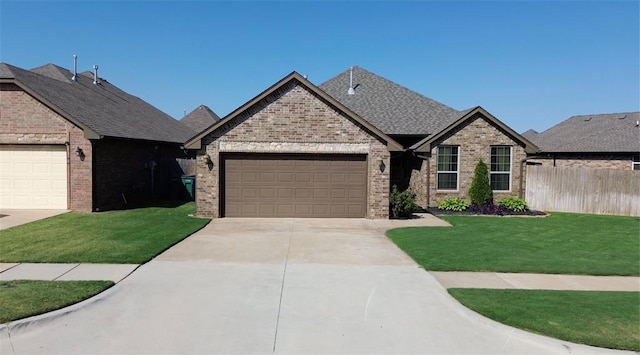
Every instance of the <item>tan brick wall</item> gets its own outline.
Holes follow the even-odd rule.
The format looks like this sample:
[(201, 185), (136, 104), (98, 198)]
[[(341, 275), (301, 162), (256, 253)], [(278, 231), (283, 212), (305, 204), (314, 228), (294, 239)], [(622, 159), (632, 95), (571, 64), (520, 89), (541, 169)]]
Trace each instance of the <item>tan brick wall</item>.
[[(501, 130), (481, 115), (478, 115), (434, 143), (429, 160), (430, 167), (429, 180), (429, 206), (436, 206), (444, 199), (452, 197), (460, 197), (469, 202), (468, 191), (472, 181), (476, 164), (481, 158), (489, 166), (490, 156), (490, 145), (507, 145), (512, 147), (511, 176), (511, 190), (507, 192), (494, 192), (494, 201), (507, 197), (517, 197), (519, 194), (521, 174), (520, 163), (526, 156), (525, 150)], [(458, 191), (437, 191), (437, 145), (459, 145), (459, 162)], [(416, 183), (426, 185), (426, 161), (422, 169), (418, 174), (423, 177), (421, 182)], [(427, 191), (419, 191), (423, 193)]]
[[(196, 193), (197, 214), (201, 216), (219, 217), (219, 174), (221, 145), (224, 152), (283, 153), (365, 153), (368, 157), (368, 204), (367, 209), (369, 218), (388, 218), (390, 157), (385, 144), (373, 137), (362, 127), (360, 127), (300, 85), (289, 84), (244, 113), (225, 126), (221, 132), (215, 132), (203, 138), (203, 147), (198, 154)], [(210, 170), (206, 163), (205, 154), (209, 155), (213, 163)], [(379, 167), (381, 159), (386, 167), (382, 173)]]
[[(68, 208), (77, 211), (90, 212), (92, 208), (92, 176), (91, 172), (92, 160), (92, 151), (91, 142), (85, 138), (82, 130), (69, 122), (15, 85), (11, 84), (0, 84), (0, 144), (64, 144), (68, 141)], [(73, 153), (77, 147), (83, 149), (85, 156), (83, 161)]]
[(598, 169), (617, 170), (632, 170), (633, 156), (628, 154), (612, 155), (602, 155), (585, 154), (581, 155), (559, 155), (555, 158), (539, 157), (532, 157), (528, 159), (530, 162), (540, 163), (544, 166), (554, 166), (554, 159), (556, 167), (572, 167)]

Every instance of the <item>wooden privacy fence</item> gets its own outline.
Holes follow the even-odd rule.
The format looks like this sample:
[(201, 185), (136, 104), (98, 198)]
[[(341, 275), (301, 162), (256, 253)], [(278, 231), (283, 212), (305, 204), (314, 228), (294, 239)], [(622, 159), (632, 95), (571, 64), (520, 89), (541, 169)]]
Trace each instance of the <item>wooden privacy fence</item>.
[(533, 166), (527, 166), (526, 185), (526, 200), (530, 208), (535, 210), (584, 213), (640, 216), (640, 171), (624, 171), (561, 167)]

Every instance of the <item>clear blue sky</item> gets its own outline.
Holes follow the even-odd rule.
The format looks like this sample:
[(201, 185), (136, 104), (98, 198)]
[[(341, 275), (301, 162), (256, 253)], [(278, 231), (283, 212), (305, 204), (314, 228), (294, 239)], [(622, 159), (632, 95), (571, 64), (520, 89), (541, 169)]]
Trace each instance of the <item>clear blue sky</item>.
[(324, 1), (320, 2), (108, 1), (37, 2), (0, 0), (0, 60), (27, 69), (50, 63), (72, 69), (72, 54), (78, 54), (80, 70), (90, 70), (93, 64), (100, 65), (100, 75), (122, 89), (143, 99), (177, 119), (203, 103), (224, 116), (294, 70), (307, 75), (312, 82), (319, 84), (352, 66), (357, 65), (459, 110), (480, 105), (520, 133), (530, 128), (542, 131), (572, 115), (640, 110), (640, 7), (638, 1), (492, 2), (446, 2), (424, 1), (402, 2)]

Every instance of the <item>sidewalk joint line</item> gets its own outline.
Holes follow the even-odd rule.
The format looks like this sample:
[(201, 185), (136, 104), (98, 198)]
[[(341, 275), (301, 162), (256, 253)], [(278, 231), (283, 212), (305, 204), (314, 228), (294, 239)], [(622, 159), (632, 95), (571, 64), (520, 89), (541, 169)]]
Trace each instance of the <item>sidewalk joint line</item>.
[(272, 353), (275, 353), (276, 349), (278, 332), (280, 316), (282, 305), (283, 294), (286, 275), (289, 257), (293, 236), (294, 230), (295, 218), (293, 218), (292, 223), (288, 247), (286, 256), (285, 261), (281, 286), (280, 294), (276, 324), (274, 338)]
[(52, 281), (56, 281), (60, 278), (67, 274), (81, 265), (80, 262), (73, 267), (57, 277), (52, 280)]

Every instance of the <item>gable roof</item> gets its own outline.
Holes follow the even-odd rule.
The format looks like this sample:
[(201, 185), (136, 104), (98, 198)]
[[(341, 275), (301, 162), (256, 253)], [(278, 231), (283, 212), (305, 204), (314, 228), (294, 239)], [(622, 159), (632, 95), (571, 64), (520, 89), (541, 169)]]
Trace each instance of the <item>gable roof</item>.
[(516, 132), (492, 115), (482, 107), (478, 106), (477, 107), (461, 112), (458, 118), (435, 134), (427, 137), (413, 145), (410, 149), (419, 152), (430, 152), (432, 148), (432, 144), (457, 127), (469, 120), (477, 117), (480, 115), (488, 120), (492, 124), (496, 126), (505, 133), (511, 137), (515, 141), (523, 145), (526, 152), (529, 153), (534, 153), (538, 151), (538, 147), (534, 144)]
[(359, 67), (355, 66), (353, 70), (353, 83), (355, 94), (351, 95), (346, 94), (350, 83), (350, 69), (319, 85), (321, 89), (387, 134), (396, 135), (424, 135), (433, 134), (460, 116), (460, 112), (445, 105)]
[(573, 116), (546, 130), (533, 137), (532, 141), (540, 147), (541, 152), (556, 153), (583, 152), (602, 153), (629, 152), (640, 152), (640, 128), (638, 124), (640, 120), (640, 112), (628, 112), (626, 113), (619, 113)]
[(399, 151), (403, 150), (402, 146), (366, 120), (304, 78), (298, 73), (294, 71), (255, 97), (226, 116), (224, 118), (192, 138), (185, 143), (185, 147), (189, 149), (201, 149), (201, 140), (208, 135), (225, 126), (232, 120), (262, 102), (270, 102), (272, 96), (280, 94), (280, 89), (291, 83), (301, 85), (313, 93), (340, 112), (367, 130), (373, 135), (385, 142), (389, 151)]
[(104, 79), (97, 85), (93, 84), (92, 74), (88, 72), (77, 75), (77, 82), (70, 80), (73, 75), (70, 71), (52, 64), (48, 64), (29, 71), (4, 63), (0, 63), (0, 83), (10, 83), (15, 84), (56, 112), (84, 130), (86, 138), (93, 139), (108, 137), (134, 139), (164, 142), (182, 143), (194, 134), (191, 130), (163, 112), (137, 97), (124, 92)]
[(522, 133), (521, 132), (521, 136), (531, 141), (539, 134), (538, 132), (532, 129), (530, 129), (526, 131)]
[(193, 132), (193, 134), (198, 133), (202, 131), (215, 123), (220, 120), (220, 117), (208, 107), (205, 105), (200, 105), (180, 120), (179, 122), (185, 125), (190, 128)]

